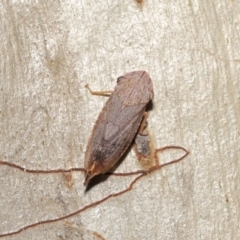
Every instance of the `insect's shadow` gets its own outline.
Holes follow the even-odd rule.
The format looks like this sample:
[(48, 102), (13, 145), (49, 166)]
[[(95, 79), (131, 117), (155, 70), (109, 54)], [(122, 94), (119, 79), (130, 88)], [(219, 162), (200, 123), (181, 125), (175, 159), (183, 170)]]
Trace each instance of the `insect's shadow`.
[(147, 105), (146, 106), (146, 111), (148, 112), (152, 110), (153, 110), (154, 106), (153, 102), (151, 101), (153, 100), (149, 101)]
[[(133, 146), (134, 142), (134, 139), (133, 141), (125, 152), (111, 170), (112, 171), (105, 174), (101, 174), (96, 176), (92, 179), (91, 180), (88, 184), (85, 190), (85, 194), (86, 193), (92, 189), (92, 188), (105, 181), (109, 178), (112, 174), (121, 164), (129, 153)], [(152, 110), (154, 105), (152, 101), (151, 101), (147, 104), (146, 109), (147, 113), (148, 112)]]

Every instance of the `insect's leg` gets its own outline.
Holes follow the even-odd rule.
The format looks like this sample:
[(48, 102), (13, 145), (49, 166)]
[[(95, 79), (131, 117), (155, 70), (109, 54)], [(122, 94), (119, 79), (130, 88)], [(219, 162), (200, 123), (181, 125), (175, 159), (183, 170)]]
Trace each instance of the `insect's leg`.
[(89, 90), (92, 95), (109, 96), (114, 92), (112, 91), (92, 91), (89, 86), (88, 84), (84, 86)]
[(148, 113), (146, 112), (144, 112), (143, 118), (141, 124), (139, 128), (138, 134), (143, 134), (143, 132), (146, 127), (147, 123)]

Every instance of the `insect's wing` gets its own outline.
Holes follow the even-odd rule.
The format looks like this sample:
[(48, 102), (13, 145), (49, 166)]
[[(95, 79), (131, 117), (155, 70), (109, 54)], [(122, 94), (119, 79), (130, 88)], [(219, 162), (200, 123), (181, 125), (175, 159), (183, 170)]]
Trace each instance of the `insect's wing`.
[(126, 107), (122, 109), (122, 105), (117, 95), (113, 94), (109, 99), (106, 104), (104, 108), (99, 116), (92, 133), (88, 146), (91, 152), (87, 150), (85, 158), (85, 168), (89, 168), (89, 163), (90, 165), (94, 162), (98, 163), (102, 166), (101, 173), (105, 173), (107, 171), (118, 161), (121, 156), (125, 151), (132, 141), (138, 129), (142, 119), (145, 108), (145, 105), (135, 105)]

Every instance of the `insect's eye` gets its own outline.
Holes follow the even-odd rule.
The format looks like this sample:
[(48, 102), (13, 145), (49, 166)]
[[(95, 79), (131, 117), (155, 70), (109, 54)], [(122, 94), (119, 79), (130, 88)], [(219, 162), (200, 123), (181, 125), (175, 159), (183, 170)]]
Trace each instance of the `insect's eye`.
[(121, 80), (122, 78), (123, 80), (123, 76), (121, 76), (117, 78), (117, 82), (118, 84)]

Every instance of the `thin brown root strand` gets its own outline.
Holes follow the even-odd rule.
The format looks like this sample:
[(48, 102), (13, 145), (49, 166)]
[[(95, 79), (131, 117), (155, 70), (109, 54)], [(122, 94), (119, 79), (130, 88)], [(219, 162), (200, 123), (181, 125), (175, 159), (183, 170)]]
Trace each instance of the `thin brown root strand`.
[(52, 223), (60, 221), (74, 216), (92, 207), (94, 207), (101, 204), (102, 203), (111, 198), (113, 198), (123, 194), (131, 190), (134, 184), (141, 178), (146, 174), (141, 174), (141, 175), (136, 177), (129, 185), (125, 190), (115, 193), (111, 194), (104, 198), (100, 200), (90, 204), (74, 212), (59, 218), (51, 219), (42, 221), (32, 224), (28, 225), (13, 232), (0, 234), (0, 238), (2, 237), (15, 235), (21, 233), (21, 232), (34, 227), (45, 224), (50, 223)]
[(110, 173), (106, 173), (104, 174), (110, 175), (123, 177), (127, 176), (131, 176), (141, 174), (145, 174), (146, 172), (146, 170), (139, 170), (135, 171), (126, 173), (116, 173), (112, 172)]
[[(161, 148), (156, 149), (154, 153), (155, 165), (159, 165), (158, 153), (164, 151), (164, 150), (173, 149), (178, 149), (182, 150), (186, 153), (179, 161), (181, 160), (189, 154), (189, 152), (184, 148), (180, 146), (168, 145), (170, 146), (166, 146)], [(165, 167), (165, 164), (164, 165)]]
[[(161, 148), (161, 151), (166, 149), (170, 149), (173, 148), (177, 149), (181, 149), (186, 152), (185, 153), (182, 157), (181, 157), (177, 159), (171, 161), (163, 164), (154, 166), (148, 170), (148, 173), (152, 173), (151, 172), (166, 166), (177, 163), (184, 159), (190, 152), (185, 149), (186, 148), (175, 146), (168, 146), (170, 147), (166, 146), (168, 147)], [(157, 151), (160, 149), (157, 149), (156, 152), (157, 154)]]
[[(178, 146), (166, 146), (162, 148), (160, 148), (155, 150), (154, 156), (157, 160), (157, 154), (162, 151), (170, 149), (179, 149), (184, 151), (185, 153), (185, 155), (179, 159), (171, 161), (171, 162), (165, 164), (159, 165), (157, 161), (154, 167), (153, 167), (148, 170), (139, 170), (134, 172), (124, 173), (105, 173), (107, 174), (115, 176), (129, 176), (148, 173), (151, 169), (160, 168), (162, 167), (179, 161), (186, 157), (189, 153), (185, 148)], [(18, 169), (24, 172), (29, 173), (47, 174), (50, 173), (65, 173), (72, 172), (76, 171), (85, 172), (85, 169), (83, 168), (77, 168), (63, 169), (43, 170), (37, 170), (29, 169), (22, 167), (19, 165), (5, 161), (0, 160), (0, 165), (3, 165)]]
[[(166, 146), (162, 148), (160, 148), (155, 150), (154, 156), (157, 160), (154, 166), (150, 168), (147, 170), (139, 170), (131, 172), (125, 173), (107, 173), (105, 174), (110, 174), (114, 176), (119, 176), (123, 177), (126, 176), (130, 176), (140, 174), (148, 174), (152, 172), (168, 165), (170, 165), (178, 162), (185, 158), (190, 152), (185, 149), (185, 148), (178, 146)], [(180, 149), (184, 151), (186, 153), (183, 156), (177, 159), (170, 161), (170, 162), (159, 165), (158, 160), (157, 154), (162, 151), (167, 150), (169, 149)]]
[(169, 149), (180, 149), (186, 152), (187, 153), (189, 153), (186, 149), (180, 146), (168, 145), (170, 146), (166, 146), (155, 150), (156, 153), (162, 151)]
[(85, 172), (85, 169), (83, 168), (78, 168), (62, 169), (46, 170), (37, 170), (29, 169), (22, 167), (19, 165), (5, 161), (1, 161), (0, 159), (0, 165), (3, 165), (8, 166), (14, 168), (15, 168), (24, 172), (31, 173), (39, 173), (43, 174), (54, 173), (64, 173), (76, 171)]
[[(157, 149), (156, 152), (160, 150), (171, 149), (169, 148), (181, 149), (185, 151), (185, 154), (181, 157), (177, 159), (167, 163), (161, 165), (157, 165), (153, 167), (148, 170), (142, 170), (134, 172), (126, 173), (116, 173), (112, 175), (119, 176), (128, 176), (132, 175), (141, 174), (135, 178), (129, 185), (126, 189), (116, 193), (111, 194), (104, 198), (98, 201), (92, 203), (74, 212), (59, 218), (51, 219), (42, 221), (32, 224), (28, 225), (13, 232), (0, 234), (0, 238), (2, 237), (14, 235), (18, 234), (23, 231), (40, 225), (57, 222), (74, 216), (80, 213), (85, 211), (90, 208), (99, 205), (107, 200), (111, 198), (114, 198), (127, 192), (131, 191), (133, 187), (137, 182), (139, 180), (144, 176), (153, 172), (159, 169), (168, 165), (176, 163), (180, 161), (186, 157), (189, 153), (185, 148), (174, 146), (169, 146), (159, 149)], [(25, 169), (17, 165), (11, 163), (0, 161), (1, 164), (3, 164), (20, 169), (21, 170), (25, 171)], [(34, 173), (39, 170), (31, 170), (31, 172), (34, 171)], [(44, 173), (46, 173), (45, 170)]]

